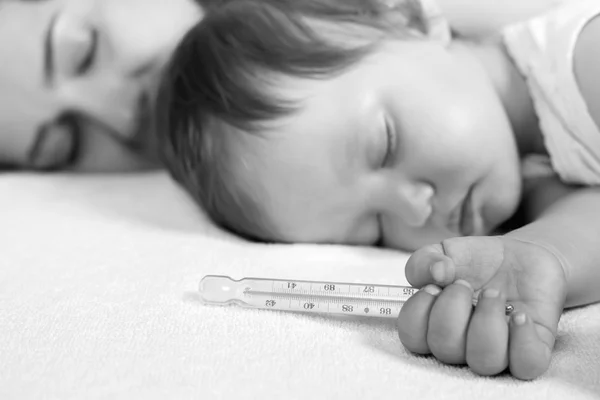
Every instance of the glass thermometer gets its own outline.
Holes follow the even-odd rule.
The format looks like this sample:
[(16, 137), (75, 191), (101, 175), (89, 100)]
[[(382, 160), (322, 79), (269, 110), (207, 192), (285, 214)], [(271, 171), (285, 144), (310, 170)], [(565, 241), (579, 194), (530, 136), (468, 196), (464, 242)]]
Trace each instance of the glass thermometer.
[[(245, 278), (237, 281), (227, 276), (209, 275), (204, 277), (200, 283), (199, 289), (202, 300), (205, 304), (218, 305), (224, 305), (235, 304), (243, 307), (287, 311), (362, 316), (386, 318), (397, 318), (402, 306), (418, 289), (406, 286), (379, 285), (373, 284), (328, 282), (255, 278)], [(513, 310), (511, 305), (507, 304), (506, 310), (509, 314)]]

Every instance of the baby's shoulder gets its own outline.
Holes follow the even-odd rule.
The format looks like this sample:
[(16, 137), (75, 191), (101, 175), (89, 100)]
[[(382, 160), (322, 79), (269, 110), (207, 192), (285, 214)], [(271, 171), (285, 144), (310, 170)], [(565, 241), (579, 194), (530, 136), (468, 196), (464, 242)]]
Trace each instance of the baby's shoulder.
[(590, 50), (597, 46), (600, 29), (600, 0), (580, 0), (567, 3), (548, 13), (521, 24), (507, 28), (503, 34), (506, 49), (526, 81), (529, 89), (554, 171), (567, 183), (588, 184), (600, 184), (600, 94), (596, 70), (600, 69), (600, 54)]

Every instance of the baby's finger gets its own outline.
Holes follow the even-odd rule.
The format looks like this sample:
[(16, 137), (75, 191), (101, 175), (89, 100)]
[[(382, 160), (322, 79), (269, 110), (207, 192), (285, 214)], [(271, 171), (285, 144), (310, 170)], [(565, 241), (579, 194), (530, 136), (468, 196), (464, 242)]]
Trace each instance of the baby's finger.
[(505, 313), (505, 298), (499, 290), (491, 288), (482, 292), (470, 322), (468, 331), (466, 356), (467, 364), (475, 373), (488, 376), (498, 374), (505, 370), (508, 365), (508, 349), (509, 331)]
[(442, 246), (439, 244), (423, 247), (412, 254), (407, 263), (405, 270), (406, 277), (409, 283), (415, 287), (421, 287), (432, 283), (444, 287), (455, 281), (455, 267), (453, 261), (445, 255)]
[(551, 349), (545, 341), (541, 339), (533, 322), (527, 314), (520, 312), (511, 315), (510, 326), (509, 359), (509, 365), (512, 375), (520, 379), (527, 380), (531, 380), (540, 376), (548, 369), (551, 358)]
[(444, 289), (433, 306), (431, 311), (427, 335), (427, 341), (432, 354), (441, 361), (448, 364), (464, 364), (466, 361), (466, 347), (467, 331), (472, 311), (472, 306), (473, 290), (467, 281), (458, 280), (453, 284)]
[(404, 346), (410, 351), (419, 354), (429, 354), (430, 352), (427, 342), (428, 321), (431, 309), (441, 291), (441, 289), (433, 285), (429, 285), (418, 292), (411, 296), (401, 309), (397, 322), (397, 326), (399, 337)]

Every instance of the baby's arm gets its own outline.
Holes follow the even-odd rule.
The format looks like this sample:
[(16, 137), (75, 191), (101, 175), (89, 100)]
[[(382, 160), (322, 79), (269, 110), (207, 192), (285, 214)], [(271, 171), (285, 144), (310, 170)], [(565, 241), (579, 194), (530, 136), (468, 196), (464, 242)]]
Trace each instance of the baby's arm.
[[(546, 246), (560, 257), (566, 272), (568, 294), (566, 307), (600, 301), (600, 188), (571, 188), (548, 180), (529, 191), (526, 201), (529, 215), (534, 218), (535, 222), (508, 234)], [(600, 66), (600, 58), (596, 50), (600, 33), (600, 19), (595, 18), (583, 30), (576, 46), (574, 57), (574, 66), (576, 77), (589, 111), (596, 124), (600, 127), (600, 88), (597, 71)], [(562, 197), (554, 203), (548, 203), (548, 197)]]
[[(535, 221), (517, 230), (510, 232), (506, 236), (541, 245), (556, 255), (563, 265), (567, 282), (567, 297), (565, 307), (571, 307), (600, 301), (600, 188), (591, 188), (575, 189), (553, 182), (547, 182), (540, 185), (531, 192), (528, 201), (528, 213), (539, 216)], [(559, 197), (555, 202), (548, 204), (547, 195)]]
[(495, 34), (505, 26), (531, 18), (544, 12), (555, 6), (568, 1), (579, 1), (577, 0), (432, 0), (437, 2), (439, 7), (455, 32), (465, 37), (474, 38), (484, 37)]

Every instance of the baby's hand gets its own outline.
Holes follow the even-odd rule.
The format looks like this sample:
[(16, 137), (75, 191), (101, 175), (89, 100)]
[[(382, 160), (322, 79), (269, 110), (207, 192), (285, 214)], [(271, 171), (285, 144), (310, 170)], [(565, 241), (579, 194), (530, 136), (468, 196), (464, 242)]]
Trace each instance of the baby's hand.
[[(541, 246), (505, 236), (493, 237), (466, 237), (449, 239), (441, 244), (424, 247), (413, 254), (406, 265), (406, 277), (413, 286), (423, 288), (406, 302), (399, 315), (398, 328), (401, 341), (408, 350), (421, 354), (432, 354), (442, 362), (449, 364), (467, 364), (476, 373), (483, 375), (494, 375), (502, 372), (508, 367), (514, 376), (521, 379), (533, 379), (543, 374), (549, 366), (559, 320), (566, 299), (566, 280), (562, 265), (555, 255)], [(508, 319), (505, 314), (505, 303), (511, 304), (515, 309)], [(471, 299), (478, 293), (478, 303), (474, 308)]]

